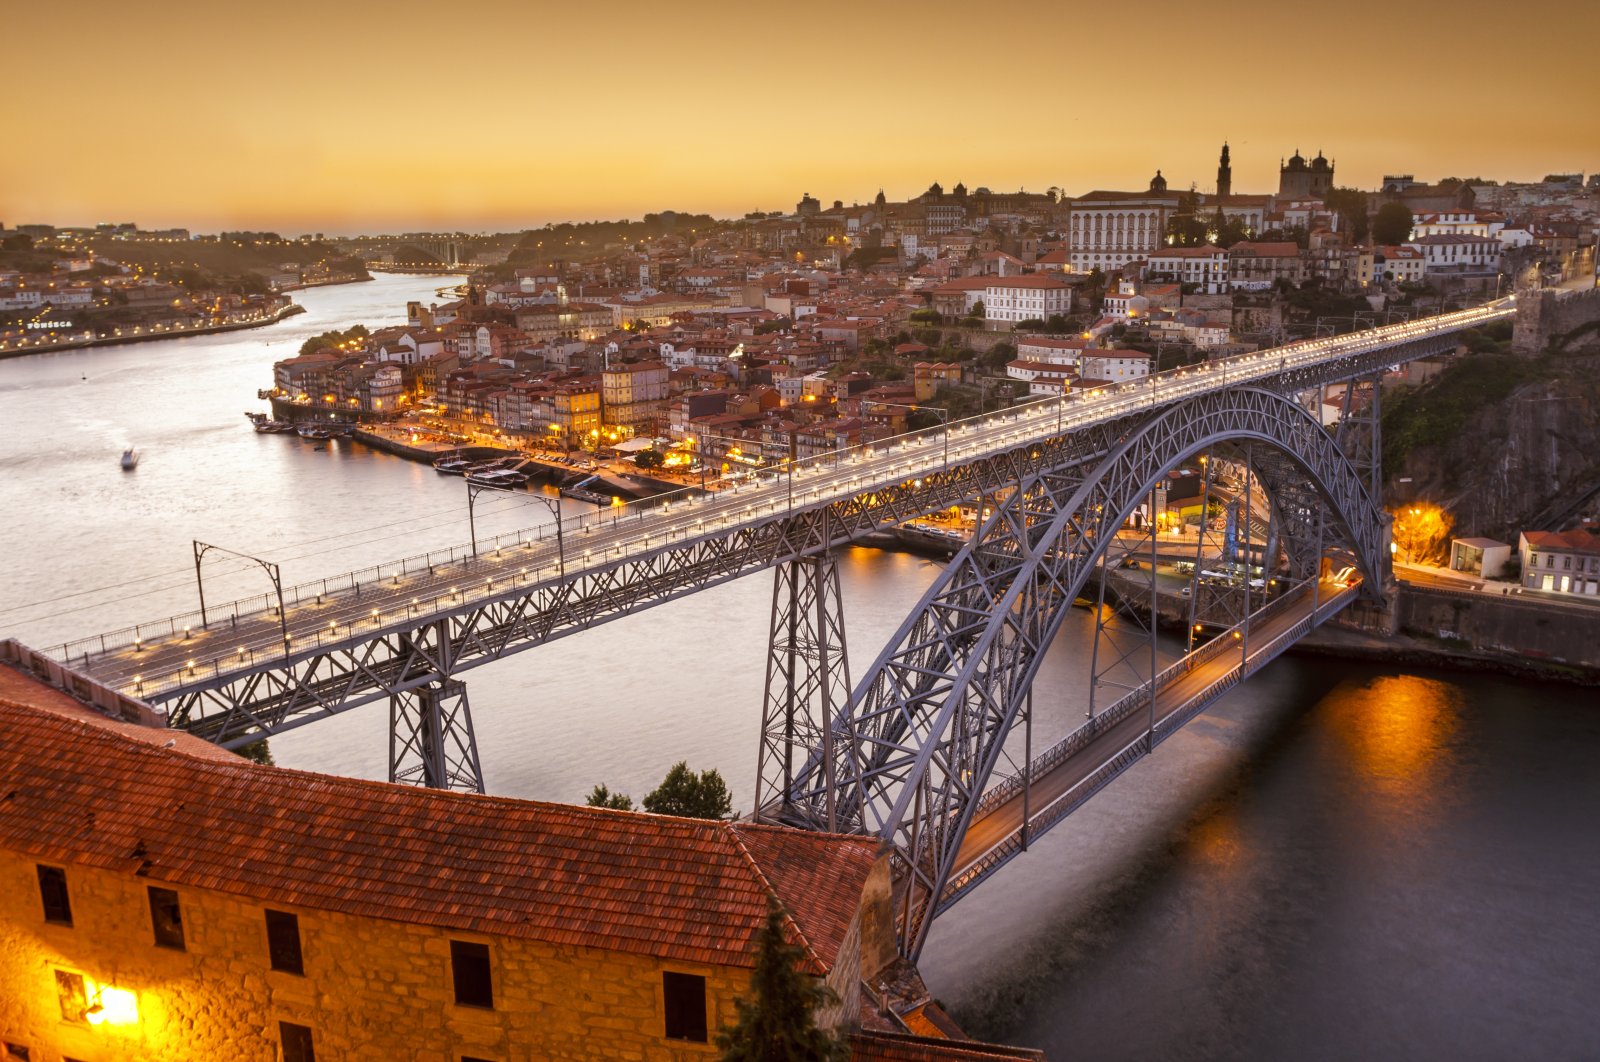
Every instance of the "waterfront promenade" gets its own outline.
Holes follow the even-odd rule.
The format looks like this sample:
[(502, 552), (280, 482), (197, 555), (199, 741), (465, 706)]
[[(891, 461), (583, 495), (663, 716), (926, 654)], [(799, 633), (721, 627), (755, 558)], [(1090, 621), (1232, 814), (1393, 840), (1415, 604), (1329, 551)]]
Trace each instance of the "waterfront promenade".
[(0, 359), (90, 347), (196, 336), (261, 327), (273, 324), (305, 311), (293, 301), (272, 310), (242, 314), (226, 314), (200, 321), (184, 321), (146, 326), (117, 327), (108, 332), (82, 331), (45, 337), (10, 340), (0, 339)]

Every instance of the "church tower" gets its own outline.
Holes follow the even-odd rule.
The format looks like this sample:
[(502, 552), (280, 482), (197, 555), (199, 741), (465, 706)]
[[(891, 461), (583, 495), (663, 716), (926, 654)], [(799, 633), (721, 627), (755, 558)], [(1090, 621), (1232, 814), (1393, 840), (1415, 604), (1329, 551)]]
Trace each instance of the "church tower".
[(1231, 165), (1229, 148), (1226, 140), (1222, 146), (1217, 177), (1217, 195), (1219, 199), (1225, 199), (1231, 195)]

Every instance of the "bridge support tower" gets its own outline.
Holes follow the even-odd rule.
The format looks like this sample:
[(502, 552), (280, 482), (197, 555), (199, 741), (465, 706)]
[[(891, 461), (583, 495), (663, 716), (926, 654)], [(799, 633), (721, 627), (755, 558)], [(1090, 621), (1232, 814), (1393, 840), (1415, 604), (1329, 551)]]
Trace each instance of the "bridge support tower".
[[(775, 569), (756, 795), (757, 815), (763, 819), (837, 832), (839, 825), (835, 796), (836, 721), (845, 708), (851, 689), (837, 562), (831, 551), (787, 561)], [(805, 774), (811, 787), (803, 795), (795, 792), (796, 781)], [(811, 756), (820, 756), (820, 770), (807, 771)]]
[(485, 791), (465, 683), (459, 680), (443, 679), (390, 697), (390, 781), (479, 794)]

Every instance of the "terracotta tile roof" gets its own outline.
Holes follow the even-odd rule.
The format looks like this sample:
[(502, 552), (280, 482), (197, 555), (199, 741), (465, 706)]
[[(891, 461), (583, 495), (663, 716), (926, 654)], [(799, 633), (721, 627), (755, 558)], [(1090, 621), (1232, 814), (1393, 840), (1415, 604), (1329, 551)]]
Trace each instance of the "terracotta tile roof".
[(0, 847), (38, 859), (139, 874), (155, 882), (213, 890), (260, 902), (716, 965), (750, 967), (770, 895), (783, 899), (817, 969), (833, 962), (879, 850), (876, 839), (791, 833), (778, 828), (711, 822), (430, 790), (210, 759), (133, 741), (105, 726), (37, 709), (28, 703), (0, 698)]
[(850, 1042), (852, 1062), (980, 1062), (1003, 1059), (1025, 1059), (1045, 1062), (1045, 1054), (1039, 1050), (1004, 1046), (971, 1041), (960, 1041), (875, 1031), (864, 1031), (851, 1035)]

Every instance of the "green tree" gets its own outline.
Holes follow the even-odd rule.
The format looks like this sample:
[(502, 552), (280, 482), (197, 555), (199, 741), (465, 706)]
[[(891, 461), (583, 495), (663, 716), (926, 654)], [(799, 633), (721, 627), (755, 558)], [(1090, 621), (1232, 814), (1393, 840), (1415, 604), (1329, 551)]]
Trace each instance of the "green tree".
[(669, 771), (660, 785), (642, 800), (644, 810), (657, 814), (716, 820), (728, 818), (732, 813), (731, 797), (719, 772), (713, 769), (696, 774), (688, 768), (685, 761), (679, 761)]
[(1401, 244), (1411, 237), (1414, 219), (1410, 209), (1402, 202), (1389, 202), (1380, 207), (1372, 224), (1372, 235), (1375, 243), (1386, 246)]
[(634, 457), (634, 462), (638, 467), (648, 470), (658, 469), (665, 464), (665, 456), (655, 449), (641, 450)]
[(275, 762), (266, 738), (257, 741), (241, 747), (237, 750), (239, 755), (250, 761), (268, 766), (274, 766)]
[(586, 806), (627, 811), (635, 810), (631, 797), (619, 792), (613, 793), (603, 784), (597, 784), (586, 799)]
[(736, 1020), (719, 1031), (716, 1038), (723, 1062), (841, 1062), (848, 1057), (848, 1046), (839, 1038), (815, 1025), (815, 1009), (834, 1001), (834, 994), (823, 984), (800, 971), (805, 950), (784, 940), (782, 909), (773, 901), (758, 939), (756, 963), (751, 978), (751, 998), (736, 1000)]

